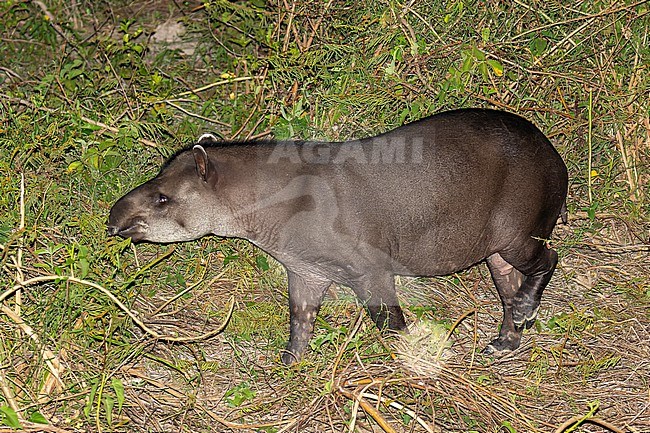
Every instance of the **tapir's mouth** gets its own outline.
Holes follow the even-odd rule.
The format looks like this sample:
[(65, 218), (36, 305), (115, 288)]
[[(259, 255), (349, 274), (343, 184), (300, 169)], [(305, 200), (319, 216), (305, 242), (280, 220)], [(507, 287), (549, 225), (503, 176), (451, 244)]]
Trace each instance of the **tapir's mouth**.
[(148, 225), (143, 221), (135, 221), (134, 223), (126, 227), (121, 227), (109, 224), (108, 227), (108, 234), (111, 236), (119, 236), (123, 238), (131, 238), (135, 242), (139, 241), (143, 239), (147, 229)]

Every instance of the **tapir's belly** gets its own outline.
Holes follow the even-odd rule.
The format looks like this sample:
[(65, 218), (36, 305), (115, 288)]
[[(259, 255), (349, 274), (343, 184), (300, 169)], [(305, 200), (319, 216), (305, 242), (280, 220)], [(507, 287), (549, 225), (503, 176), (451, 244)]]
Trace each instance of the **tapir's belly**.
[(489, 253), (489, 244), (469, 244), (449, 241), (438, 242), (438, 237), (425, 238), (415, 242), (410, 242), (400, 246), (399, 251), (392, 256), (393, 273), (400, 275), (413, 276), (426, 276), (447, 275), (469, 267), (483, 260)]
[(307, 268), (342, 284), (365, 275), (378, 272), (409, 276), (427, 276), (446, 275), (469, 267), (479, 262), (495, 251), (496, 243), (482, 220), (479, 230), (474, 226), (453, 221), (443, 224), (434, 224), (424, 228), (419, 224), (410, 227), (404, 220), (401, 224), (388, 224), (385, 219), (381, 225), (372, 219), (343, 218), (333, 225), (320, 221), (312, 215), (307, 214), (302, 217), (292, 219), (293, 223), (284, 226), (282, 241), (278, 248), (266, 249), (289, 268)]
[[(373, 203), (369, 201), (362, 206), (364, 212), (358, 207), (342, 209), (332, 234), (335, 250), (342, 251), (350, 250), (341, 259), (356, 262), (365, 262), (369, 268), (382, 266), (396, 275), (419, 276), (446, 275), (469, 267), (479, 262), (503, 246), (512, 235), (508, 227), (496, 227), (492, 219), (494, 203), (487, 204), (476, 201), (458, 206), (429, 199), (420, 201), (419, 206), (400, 206), (372, 207)], [(324, 225), (316, 225), (323, 231)]]

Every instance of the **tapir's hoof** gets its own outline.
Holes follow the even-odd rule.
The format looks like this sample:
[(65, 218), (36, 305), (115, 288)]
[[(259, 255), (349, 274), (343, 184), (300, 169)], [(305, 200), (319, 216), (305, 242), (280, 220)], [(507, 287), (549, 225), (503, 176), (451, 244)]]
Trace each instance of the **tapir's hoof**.
[(494, 356), (498, 357), (503, 356), (515, 350), (519, 347), (519, 341), (514, 341), (499, 337), (500, 338), (495, 339), (482, 350), (482, 354), (490, 356)]
[(496, 344), (496, 339), (495, 342), (493, 342), (487, 345), (481, 352), (483, 355), (490, 356), (500, 357), (503, 356), (512, 351), (511, 349), (505, 348), (500, 347), (500, 345)]
[(291, 352), (287, 350), (283, 351), (283, 352), (281, 356), (281, 360), (284, 365), (289, 366), (290, 366), (296, 363), (300, 360), (300, 357)]

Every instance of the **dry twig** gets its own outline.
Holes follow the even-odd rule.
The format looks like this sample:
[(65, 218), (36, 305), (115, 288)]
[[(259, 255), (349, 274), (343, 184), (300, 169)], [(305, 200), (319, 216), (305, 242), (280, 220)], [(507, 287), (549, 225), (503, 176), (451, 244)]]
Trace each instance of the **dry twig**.
[(554, 433), (562, 433), (566, 431), (573, 431), (579, 426), (584, 423), (591, 423), (607, 429), (615, 433), (625, 433), (625, 431), (617, 427), (610, 423), (599, 418), (588, 418), (586, 419), (582, 416), (576, 416), (571, 418), (562, 424), (556, 429)]

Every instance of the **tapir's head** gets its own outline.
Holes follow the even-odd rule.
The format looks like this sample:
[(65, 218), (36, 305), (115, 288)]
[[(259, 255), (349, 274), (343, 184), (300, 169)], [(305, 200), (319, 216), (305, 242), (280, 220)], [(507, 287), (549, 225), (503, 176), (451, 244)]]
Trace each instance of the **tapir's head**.
[(118, 235), (125, 238), (131, 238), (134, 242), (143, 241), (163, 243), (186, 241), (197, 239), (213, 232), (215, 205), (218, 174), (206, 151), (201, 145), (215, 138), (211, 136), (202, 136), (198, 143), (193, 149), (182, 152), (168, 163), (158, 176), (134, 189), (116, 202), (110, 211), (108, 226), (108, 235)]

